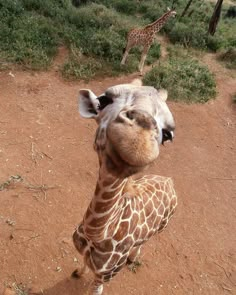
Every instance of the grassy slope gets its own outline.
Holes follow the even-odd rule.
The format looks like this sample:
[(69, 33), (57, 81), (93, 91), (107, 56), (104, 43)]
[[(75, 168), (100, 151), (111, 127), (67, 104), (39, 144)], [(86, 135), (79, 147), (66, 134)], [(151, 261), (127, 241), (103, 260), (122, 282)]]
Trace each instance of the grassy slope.
[[(152, 0), (146, 1), (126, 0), (103, 0), (91, 1), (86, 5), (77, 8), (73, 7), (70, 0), (0, 0), (0, 68), (4, 68), (11, 63), (18, 64), (27, 69), (45, 69), (49, 67), (57, 52), (58, 46), (65, 45), (71, 54), (61, 70), (65, 78), (79, 78), (88, 79), (99, 74), (107, 75), (132, 72), (136, 70), (140, 55), (140, 49), (134, 48), (129, 56), (128, 63), (125, 67), (120, 67), (120, 62), (126, 42), (126, 35), (131, 28), (148, 24), (162, 15), (166, 11), (167, 5), (171, 6), (172, 1), (156, 1)], [(210, 49), (216, 51), (223, 48), (228, 49), (235, 46), (236, 23), (232, 20), (222, 17), (215, 37), (209, 37), (206, 33), (209, 20), (213, 10), (212, 3), (199, 0), (192, 5), (184, 18), (179, 17), (188, 0), (178, 0), (176, 5), (177, 17), (168, 21), (161, 31), (167, 34), (173, 43), (179, 43), (187, 47), (195, 47), (201, 49)], [(154, 44), (149, 52), (147, 63), (151, 64), (160, 57), (160, 44)], [(188, 56), (190, 65), (193, 60)], [(226, 13), (226, 8), (224, 8), (222, 15)]]

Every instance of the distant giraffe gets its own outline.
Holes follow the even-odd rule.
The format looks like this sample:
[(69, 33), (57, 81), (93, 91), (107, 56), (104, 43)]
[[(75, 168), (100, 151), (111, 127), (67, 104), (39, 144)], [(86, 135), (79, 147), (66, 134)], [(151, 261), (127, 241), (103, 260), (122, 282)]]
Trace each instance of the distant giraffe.
[(127, 39), (127, 43), (123, 57), (121, 63), (122, 65), (125, 64), (127, 58), (129, 53), (130, 49), (135, 46), (142, 45), (143, 49), (141, 59), (139, 65), (139, 70), (141, 75), (142, 75), (143, 69), (147, 54), (154, 40), (155, 36), (155, 35), (163, 26), (166, 22), (170, 16), (175, 16), (176, 12), (173, 10), (168, 9), (168, 11), (153, 23), (149, 24), (143, 28), (132, 29), (128, 34)]
[(150, 237), (164, 229), (175, 210), (177, 203), (177, 198), (170, 178), (153, 175), (144, 176), (135, 180), (130, 177), (134, 174), (141, 171), (156, 159), (159, 153), (159, 145), (165, 141), (172, 138), (175, 125), (172, 115), (166, 103), (167, 91), (158, 91), (152, 87), (128, 84), (110, 87), (104, 94), (98, 97), (90, 90), (80, 90), (80, 113), (83, 117), (96, 119), (98, 125), (94, 145), (99, 161), (99, 175), (94, 195), (89, 205), (82, 221), (73, 234), (73, 239), (75, 246), (84, 259), (83, 269), (74, 271), (73, 276), (79, 277), (86, 271), (87, 267), (94, 273), (94, 279), (92, 291), (92, 295), (101, 295), (103, 291), (103, 283), (108, 281), (119, 272), (127, 262), (135, 262), (142, 246)]

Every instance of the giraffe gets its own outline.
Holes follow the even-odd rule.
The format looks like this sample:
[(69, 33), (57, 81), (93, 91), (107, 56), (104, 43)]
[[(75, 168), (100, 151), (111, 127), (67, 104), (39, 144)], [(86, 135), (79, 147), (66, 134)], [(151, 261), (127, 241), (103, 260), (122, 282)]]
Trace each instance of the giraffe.
[(171, 178), (153, 175), (147, 175), (140, 178), (135, 178), (131, 176), (147, 167), (158, 157), (160, 144), (172, 139), (175, 126), (173, 117), (166, 103), (167, 92), (163, 90), (157, 90), (152, 87), (142, 86), (136, 83), (113, 86), (107, 89), (105, 93), (98, 97), (90, 90), (86, 89), (80, 90), (79, 101), (79, 110), (82, 117), (95, 119), (98, 125), (94, 143), (94, 148), (98, 155), (99, 163), (99, 174), (94, 194), (81, 223), (77, 227), (73, 235), (73, 241), (76, 248), (84, 259), (84, 265), (80, 270), (76, 269), (71, 276), (80, 277), (89, 269), (94, 273), (94, 279), (90, 294), (97, 295), (103, 294), (103, 283), (109, 281), (118, 273), (126, 263), (134, 263), (139, 255), (141, 246), (157, 232), (161, 232), (166, 226), (174, 212), (177, 204), (177, 198)]
[(128, 56), (130, 49), (135, 46), (139, 45), (143, 46), (143, 49), (140, 62), (139, 65), (139, 71), (142, 76), (144, 64), (147, 56), (147, 54), (154, 40), (155, 36), (156, 33), (160, 31), (160, 30), (167, 21), (171, 16), (175, 17), (176, 13), (174, 10), (172, 10), (168, 9), (168, 11), (158, 19), (152, 23), (147, 25), (143, 28), (132, 29), (128, 34), (127, 38), (127, 42), (123, 57), (121, 63), (123, 65), (124, 65)]

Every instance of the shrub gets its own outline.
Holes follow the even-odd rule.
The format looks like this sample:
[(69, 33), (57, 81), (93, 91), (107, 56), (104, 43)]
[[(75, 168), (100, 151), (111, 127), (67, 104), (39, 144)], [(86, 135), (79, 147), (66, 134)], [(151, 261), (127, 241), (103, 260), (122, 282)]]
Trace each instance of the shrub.
[(226, 65), (228, 68), (232, 69), (236, 69), (236, 48), (232, 48), (234, 47), (230, 48), (224, 52), (219, 55), (219, 60), (223, 61)]
[(224, 47), (225, 43), (225, 41), (222, 37), (218, 36), (214, 36), (208, 35), (206, 39), (206, 44), (207, 48), (214, 52), (216, 52), (220, 50), (220, 49)]
[(155, 67), (149, 72), (145, 75), (143, 80), (146, 85), (154, 86), (156, 88), (164, 88), (168, 90), (169, 96), (172, 100), (190, 102), (205, 102), (212, 98), (214, 98), (216, 94), (216, 84), (213, 75), (209, 72), (208, 68), (200, 64), (195, 60), (188, 58), (183, 59), (181, 58), (174, 58), (176, 59), (171, 59), (162, 63), (157, 67)]
[(63, 76), (67, 79), (83, 79), (87, 80), (90, 79), (95, 76), (97, 72), (101, 69), (102, 65), (101, 63), (100, 63), (96, 60), (92, 58), (88, 58), (84, 57), (80, 51), (74, 47), (72, 47), (70, 56), (63, 66), (61, 70)]
[(24, 15), (25, 16), (14, 18), (11, 22), (11, 26), (4, 24), (0, 31), (0, 39), (5, 41), (0, 43), (0, 50), (5, 53), (10, 61), (22, 64), (28, 68), (39, 69), (47, 67), (50, 63), (51, 59), (55, 54), (57, 50), (57, 46), (59, 41), (56, 31), (49, 21), (43, 17), (38, 16)]
[(137, 7), (136, 9), (137, 4), (129, 0), (119, 0), (115, 2), (114, 7), (118, 12), (124, 13), (130, 15), (135, 14)]
[(161, 54), (161, 47), (159, 43), (155, 42), (154, 43), (151, 47), (148, 53), (146, 61), (148, 65), (152, 64), (158, 60), (160, 58)]
[(170, 40), (174, 43), (178, 43), (183, 45), (186, 47), (202, 48), (206, 48), (206, 37), (207, 39), (206, 30), (202, 26), (194, 25), (196, 26), (190, 27), (189, 25), (182, 23), (176, 23), (169, 35)]
[(125, 40), (121, 38), (120, 38), (119, 34), (113, 31), (107, 30), (100, 30), (96, 32), (94, 32), (87, 37), (89, 38), (83, 38), (86, 36), (83, 34), (80, 39), (81, 43), (81, 47), (83, 52), (87, 55), (95, 55), (103, 58), (108, 61), (120, 61), (122, 57), (122, 50), (125, 46)]

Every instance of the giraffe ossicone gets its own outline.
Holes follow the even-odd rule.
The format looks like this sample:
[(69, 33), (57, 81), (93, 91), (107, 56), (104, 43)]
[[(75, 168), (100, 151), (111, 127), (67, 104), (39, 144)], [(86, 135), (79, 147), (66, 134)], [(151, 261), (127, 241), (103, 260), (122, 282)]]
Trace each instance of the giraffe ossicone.
[(168, 8), (166, 13), (161, 16), (160, 18), (153, 22), (154, 23), (149, 24), (143, 28), (135, 28), (130, 30), (127, 36), (127, 42), (126, 46), (121, 63), (123, 65), (125, 64), (130, 50), (135, 46), (143, 46), (143, 49), (140, 62), (139, 65), (139, 69), (141, 76), (143, 73), (143, 69), (147, 54), (154, 40), (156, 33), (160, 31), (160, 30), (170, 17), (175, 17), (176, 13), (177, 12), (173, 10)]
[(114, 86), (107, 89), (104, 94), (97, 97), (91, 90), (86, 89), (80, 90), (79, 103), (79, 110), (81, 115), (86, 118), (94, 118), (98, 125), (95, 137), (94, 146), (99, 158), (99, 174), (94, 195), (81, 222), (73, 234), (73, 240), (75, 246), (84, 259), (84, 267), (76, 273), (80, 276), (85, 272), (87, 267), (94, 273), (93, 287), (91, 291), (93, 295), (101, 295), (103, 291), (103, 283), (108, 281), (119, 272), (128, 261), (135, 261), (140, 251), (141, 245), (157, 232), (162, 231), (173, 214), (177, 203), (177, 199), (171, 178), (154, 175), (147, 175), (137, 179), (131, 178), (134, 174), (141, 171), (156, 160), (159, 154), (159, 147), (164, 141), (172, 139), (175, 126), (173, 117), (166, 103), (167, 94), (165, 90), (157, 90), (153, 87), (143, 86), (137, 79), (134, 83)]

